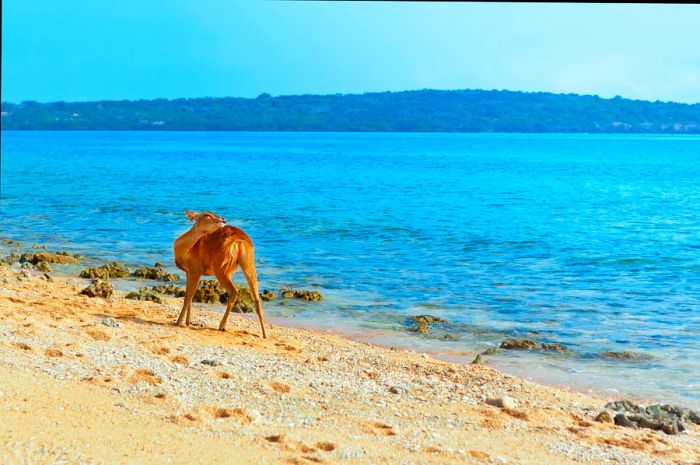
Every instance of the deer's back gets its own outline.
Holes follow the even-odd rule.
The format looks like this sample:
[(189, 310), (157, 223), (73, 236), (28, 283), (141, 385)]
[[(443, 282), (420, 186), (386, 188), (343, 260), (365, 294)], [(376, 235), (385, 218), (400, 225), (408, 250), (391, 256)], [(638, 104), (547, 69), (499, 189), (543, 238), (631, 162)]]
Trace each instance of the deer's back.
[(242, 229), (231, 226), (225, 226), (200, 238), (190, 250), (189, 256), (195, 260), (201, 268), (202, 274), (210, 276), (216, 274), (217, 270), (223, 270), (225, 274), (230, 274), (234, 271), (240, 255), (248, 248), (252, 248), (253, 244), (251, 239)]

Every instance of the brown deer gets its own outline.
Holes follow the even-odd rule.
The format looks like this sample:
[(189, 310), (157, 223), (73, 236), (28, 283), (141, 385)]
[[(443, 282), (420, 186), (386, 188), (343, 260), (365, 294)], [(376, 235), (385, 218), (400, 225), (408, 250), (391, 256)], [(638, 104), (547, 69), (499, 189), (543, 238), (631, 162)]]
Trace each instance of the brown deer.
[(219, 327), (219, 331), (224, 331), (227, 319), (237, 298), (238, 288), (232, 281), (231, 276), (239, 266), (245, 277), (255, 304), (262, 331), (262, 337), (266, 338), (261, 299), (258, 292), (257, 276), (254, 261), (254, 248), (251, 238), (242, 230), (232, 226), (228, 226), (223, 218), (210, 212), (197, 213), (187, 210), (185, 212), (189, 219), (195, 223), (192, 228), (176, 239), (174, 243), (175, 265), (186, 273), (186, 289), (184, 303), (176, 324), (181, 326), (186, 315), (185, 325), (190, 325), (191, 302), (200, 280), (201, 276), (214, 276), (228, 294), (228, 303)]

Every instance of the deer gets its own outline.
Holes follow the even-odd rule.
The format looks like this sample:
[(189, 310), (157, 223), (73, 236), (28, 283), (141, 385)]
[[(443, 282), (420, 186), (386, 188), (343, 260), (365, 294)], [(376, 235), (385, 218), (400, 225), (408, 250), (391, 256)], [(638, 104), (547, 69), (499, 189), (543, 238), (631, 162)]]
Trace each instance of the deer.
[(202, 276), (214, 276), (228, 294), (228, 300), (225, 312), (219, 325), (219, 331), (225, 331), (226, 322), (236, 300), (239, 290), (230, 278), (239, 266), (248, 284), (251, 295), (255, 303), (263, 338), (267, 338), (265, 328), (262, 304), (258, 289), (257, 275), (254, 260), (254, 247), (251, 238), (241, 229), (227, 224), (225, 219), (211, 212), (207, 211), (201, 213), (185, 210), (188, 219), (195, 223), (192, 227), (174, 241), (173, 247), (176, 266), (186, 273), (186, 288), (183, 306), (176, 323), (177, 326), (182, 326), (185, 319), (185, 326), (189, 326), (191, 321), (191, 303)]

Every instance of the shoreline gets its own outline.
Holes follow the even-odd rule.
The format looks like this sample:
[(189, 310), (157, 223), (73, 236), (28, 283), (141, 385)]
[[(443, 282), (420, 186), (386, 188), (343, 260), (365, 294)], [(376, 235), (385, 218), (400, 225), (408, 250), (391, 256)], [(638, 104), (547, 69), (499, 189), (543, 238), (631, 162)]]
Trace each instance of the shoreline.
[[(360, 343), (385, 348), (394, 348), (411, 352), (420, 355), (425, 353), (438, 360), (461, 364), (470, 364), (481, 351), (452, 350), (446, 345), (438, 345), (439, 339), (433, 338), (421, 341), (429, 347), (413, 347), (414, 340), (411, 333), (390, 329), (364, 328), (352, 327), (346, 330), (341, 327), (317, 324), (315, 319), (304, 318), (297, 320), (295, 316), (273, 315), (266, 313), (266, 319), (279, 325), (300, 329), (309, 329), (313, 331), (339, 336)], [(483, 363), (499, 371), (537, 383), (595, 397), (602, 400), (609, 401), (623, 397), (640, 404), (667, 403), (676, 403), (672, 400), (665, 399), (664, 392), (658, 392), (642, 394), (627, 390), (612, 389), (599, 383), (583, 383), (561, 378), (563, 367), (548, 366), (542, 371), (549, 374), (532, 376), (532, 364), (542, 360), (541, 355), (519, 350), (499, 350), (500, 359), (505, 359), (522, 356), (530, 358), (523, 360), (530, 368), (520, 368), (492, 358)], [(81, 279), (87, 287), (91, 279), (77, 278), (77, 270), (86, 267), (98, 267), (112, 262), (94, 255), (82, 256), (78, 263), (67, 269), (65, 265), (59, 264), (53, 275), (59, 277)], [(159, 284), (173, 284), (153, 279), (136, 279), (130, 276), (113, 280), (116, 291), (125, 292)], [(1, 234), (0, 250), (3, 256), (14, 247), (16, 251), (27, 252), (31, 254), (48, 250), (50, 246), (37, 244), (29, 248), (16, 246), (17, 242)], [(195, 306), (201, 306), (200, 310), (220, 315), (226, 305), (215, 303), (194, 303)], [(127, 266), (139, 268), (150, 266), (132, 260)], [(686, 408), (696, 408), (700, 407), (681, 400), (681, 405)], [(274, 300), (263, 304), (266, 309), (279, 302)], [(574, 367), (581, 362), (572, 359), (571, 363)], [(291, 307), (297, 309), (306, 304), (302, 303)], [(385, 333), (385, 337), (375, 335), (374, 333)], [(204, 279), (214, 280), (210, 277), (202, 277)], [(503, 335), (504, 341), (509, 336)], [(173, 267), (167, 267), (177, 272)]]
[[(84, 279), (54, 275), (49, 283), (41, 272), (0, 267), (0, 272), (0, 343), (4, 376), (0, 378), (0, 415), (11, 420), (0, 426), (0, 460), (4, 463), (53, 463), (61, 457), (70, 462), (112, 463), (117, 456), (125, 462), (162, 463), (166, 458), (175, 463), (315, 463), (529, 463), (536, 464), (601, 463), (696, 463), (700, 458), (700, 426), (691, 424), (685, 432), (674, 436), (658, 431), (622, 427), (594, 420), (606, 402), (595, 396), (540, 384), (481, 365), (464, 365), (358, 341), (331, 332), (286, 326), (270, 321), (268, 340), (259, 339), (257, 322), (238, 314), (232, 315), (227, 332), (217, 332), (218, 314), (197, 310), (191, 329), (172, 326), (182, 299), (166, 298), (163, 304), (125, 299), (123, 290), (107, 299), (78, 296)], [(516, 405), (501, 409), (488, 404), (489, 399), (512, 397)]]
[[(533, 375), (533, 368), (538, 362), (547, 360), (535, 351), (523, 350), (501, 350), (496, 346), (490, 346), (498, 349), (498, 358), (492, 357), (483, 363), (505, 373), (534, 382), (591, 396), (608, 401), (623, 397), (641, 404), (666, 403), (678, 404), (686, 408), (697, 409), (700, 405), (693, 404), (677, 396), (668, 398), (665, 391), (640, 393), (627, 389), (617, 389), (598, 382), (584, 382), (566, 377), (563, 366), (549, 366), (542, 369), (539, 374)], [(294, 313), (290, 316), (282, 314), (274, 315), (266, 314), (266, 320), (291, 328), (306, 329), (336, 335), (357, 342), (385, 348), (395, 348), (412, 352), (418, 355), (425, 353), (436, 359), (461, 364), (470, 364), (482, 349), (470, 351), (451, 349), (434, 336), (428, 339), (415, 339), (413, 335), (420, 334), (392, 329), (362, 328), (351, 326), (347, 329), (337, 326), (317, 324), (315, 319), (304, 317), (298, 320)], [(77, 265), (59, 264), (55, 276), (70, 278), (77, 278), (78, 270), (87, 267), (97, 267), (113, 262), (94, 255), (82, 256)], [(173, 284), (155, 279), (141, 279), (127, 276), (113, 280), (116, 291), (127, 291), (160, 284)], [(48, 251), (49, 246), (36, 244), (30, 248), (26, 246), (20, 248), (17, 241), (11, 239), (4, 235), (0, 235), (0, 254), (4, 256), (15, 247), (15, 251), (34, 253)], [(205, 311), (220, 315), (226, 305), (215, 303), (194, 303)], [(151, 266), (132, 260), (127, 266), (141, 268)], [(288, 309), (301, 310), (306, 303), (294, 303)], [(582, 363), (572, 357), (568, 362), (574, 368)], [(276, 305), (279, 301), (274, 300), (264, 303), (264, 308), (268, 309), (272, 305)], [(617, 372), (624, 378), (623, 364)], [(86, 286), (91, 280), (81, 278)], [(178, 272), (180, 271), (168, 266), (168, 270)], [(500, 342), (510, 337), (504, 334)], [(424, 345), (417, 347), (412, 346), (417, 342)], [(524, 362), (527, 368), (521, 368), (520, 362)], [(509, 365), (509, 360), (518, 360)], [(276, 312), (281, 312), (281, 308), (276, 308)], [(525, 357), (521, 361), (517, 357)], [(624, 362), (624, 357), (619, 359)]]

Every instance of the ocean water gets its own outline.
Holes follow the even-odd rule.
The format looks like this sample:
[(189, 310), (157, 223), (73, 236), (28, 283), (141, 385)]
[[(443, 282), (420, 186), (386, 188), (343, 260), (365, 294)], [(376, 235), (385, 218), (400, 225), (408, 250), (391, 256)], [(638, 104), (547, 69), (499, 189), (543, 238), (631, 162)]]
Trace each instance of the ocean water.
[[(165, 261), (173, 270), (171, 242), (190, 226), (182, 210), (211, 210), (244, 229), (255, 240), (260, 288), (297, 287), (321, 290), (324, 302), (283, 306), (266, 302), (266, 314), (278, 321), (345, 332), (359, 339), (434, 353), (444, 358), (467, 362), (477, 353), (509, 337), (527, 337), (542, 342), (559, 342), (571, 348), (571, 354), (503, 351), (487, 360), (501, 369), (542, 381), (619, 397), (628, 396), (700, 408), (700, 136), (299, 133), (2, 132), (1, 235), (81, 253), (98, 260), (118, 260), (134, 265)], [(409, 332), (409, 316), (427, 313), (448, 319), (428, 336)], [(602, 351), (633, 351), (640, 356), (627, 361), (602, 357)], [(458, 339), (443, 339), (447, 332)]]

